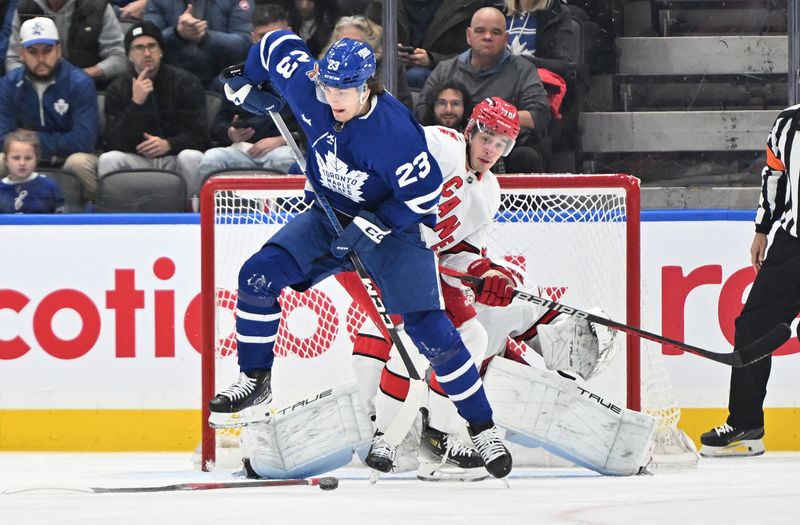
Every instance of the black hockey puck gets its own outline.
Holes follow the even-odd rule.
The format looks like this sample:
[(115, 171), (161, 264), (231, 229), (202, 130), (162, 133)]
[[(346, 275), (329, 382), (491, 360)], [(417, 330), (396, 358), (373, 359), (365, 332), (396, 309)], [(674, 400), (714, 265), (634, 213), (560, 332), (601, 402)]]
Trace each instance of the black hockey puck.
[(337, 488), (339, 484), (339, 480), (334, 477), (324, 477), (319, 480), (319, 485), (320, 489), (328, 491), (333, 490)]

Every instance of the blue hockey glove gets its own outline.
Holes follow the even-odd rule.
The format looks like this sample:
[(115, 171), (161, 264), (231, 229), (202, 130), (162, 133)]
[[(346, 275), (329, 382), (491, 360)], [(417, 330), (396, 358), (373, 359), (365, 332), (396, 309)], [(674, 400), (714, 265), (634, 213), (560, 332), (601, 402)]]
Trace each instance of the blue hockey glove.
[(272, 111), (276, 112), (280, 111), (283, 106), (283, 99), (274, 94), (260, 89), (249, 82), (245, 77), (239, 76), (235, 76), (225, 80), (224, 91), (228, 100), (241, 107), (251, 113), (258, 115), (265, 115)]
[(342, 234), (331, 243), (331, 252), (335, 257), (340, 259), (345, 257), (352, 251), (363, 253), (376, 247), (383, 239), (385, 235), (391, 233), (391, 229), (387, 228), (374, 214), (367, 211), (361, 211), (344, 230)]

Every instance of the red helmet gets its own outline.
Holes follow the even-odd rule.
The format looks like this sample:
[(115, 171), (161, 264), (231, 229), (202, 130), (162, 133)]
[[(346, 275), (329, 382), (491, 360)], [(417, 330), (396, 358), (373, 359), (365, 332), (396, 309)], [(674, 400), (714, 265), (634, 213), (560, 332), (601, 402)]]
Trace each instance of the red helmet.
[(477, 125), (476, 131), (489, 131), (512, 139), (502, 155), (506, 156), (510, 152), (520, 131), (519, 115), (515, 106), (498, 97), (488, 97), (474, 107), (465, 129), (465, 135), (468, 139)]

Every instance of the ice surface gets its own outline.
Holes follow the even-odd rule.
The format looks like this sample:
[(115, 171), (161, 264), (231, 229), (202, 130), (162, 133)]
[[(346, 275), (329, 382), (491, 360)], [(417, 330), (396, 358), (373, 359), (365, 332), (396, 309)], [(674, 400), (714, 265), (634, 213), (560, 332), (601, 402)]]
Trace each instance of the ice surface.
[(256, 488), (138, 494), (91, 494), (68, 492), (61, 489), (87, 487), (159, 486), (192, 481), (233, 480), (230, 472), (203, 473), (193, 470), (189, 453), (95, 454), (38, 453), (0, 453), (0, 492), (28, 487), (48, 488), (20, 494), (0, 494), (0, 525), (35, 524), (189, 524), (193, 525), (364, 524), (500, 525), (523, 524), (693, 524), (800, 524), (800, 453), (768, 453), (760, 458), (704, 459), (696, 469), (680, 471), (658, 471), (654, 475), (623, 478), (604, 478), (579, 468), (541, 469), (515, 469), (509, 490), (498, 480), (471, 483), (421, 482), (407, 475), (368, 485), (366, 470), (349, 468), (334, 472), (341, 480), (338, 490), (327, 492), (308, 486)]

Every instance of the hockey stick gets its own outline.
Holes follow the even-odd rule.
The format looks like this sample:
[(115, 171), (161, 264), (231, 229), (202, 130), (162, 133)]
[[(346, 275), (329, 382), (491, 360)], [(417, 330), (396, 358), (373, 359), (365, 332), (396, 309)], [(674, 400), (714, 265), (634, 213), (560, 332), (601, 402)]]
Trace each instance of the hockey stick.
[[(743, 348), (726, 353), (720, 353), (707, 350), (697, 347), (603, 317), (549, 300), (520, 289), (514, 289), (512, 297), (521, 300), (545, 307), (549, 310), (580, 318), (645, 339), (653, 341), (715, 361), (733, 367), (744, 367), (768, 356), (789, 339), (792, 331), (787, 323), (780, 323), (759, 339)], [(478, 294), (483, 284), (483, 278), (470, 275), (448, 268), (440, 267), (441, 273), (455, 277), (469, 284), (478, 285)]]
[[(384, 432), (383, 439), (390, 444), (396, 446), (400, 444), (408, 433), (414, 423), (418, 412), (425, 402), (427, 396), (428, 386), (421, 378), (386, 309), (377, 289), (356, 252), (351, 250), (349, 257), (361, 281), (381, 319), (408, 372), (410, 379), (408, 394), (400, 409)], [(330, 203), (325, 196), (315, 185), (313, 180), (307, 176), (305, 159), (280, 114), (276, 112), (269, 112), (277, 128), (292, 152), (314, 193), (318, 202), (328, 218), (337, 235), (341, 235), (344, 230)]]
[(191, 482), (157, 486), (131, 487), (35, 487), (4, 490), (2, 494), (7, 495), (49, 491), (58, 491), (82, 493), (142, 493), (228, 489), (288, 486), (318, 486), (323, 490), (333, 490), (338, 487), (339, 481), (336, 477), (316, 477), (305, 479), (280, 479), (237, 481), (203, 482)]

